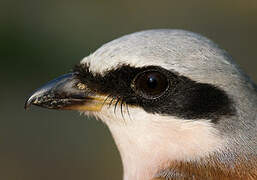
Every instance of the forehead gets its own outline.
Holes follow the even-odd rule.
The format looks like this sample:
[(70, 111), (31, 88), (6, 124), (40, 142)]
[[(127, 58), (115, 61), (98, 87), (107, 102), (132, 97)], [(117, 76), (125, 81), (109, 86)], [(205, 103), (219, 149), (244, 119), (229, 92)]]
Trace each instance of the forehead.
[[(194, 81), (207, 82), (208, 80), (209, 84), (211, 80), (219, 78), (225, 74), (231, 73), (234, 69), (233, 65), (224, 51), (218, 48), (216, 44), (204, 37), (197, 34), (186, 31), (178, 30), (148, 30), (127, 35), (112, 41), (102, 46), (92, 54), (81, 61), (82, 64), (88, 64), (90, 71), (93, 73), (105, 74), (107, 71), (115, 69), (121, 65), (128, 65), (134, 67), (155, 66), (159, 66), (168, 70), (174, 71), (184, 76), (191, 77)], [(211, 77), (211, 79), (206, 78), (206, 73)]]

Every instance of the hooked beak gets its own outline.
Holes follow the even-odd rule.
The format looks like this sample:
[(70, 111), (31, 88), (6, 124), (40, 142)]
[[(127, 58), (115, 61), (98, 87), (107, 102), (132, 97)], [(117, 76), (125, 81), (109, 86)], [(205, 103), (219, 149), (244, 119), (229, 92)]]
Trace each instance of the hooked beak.
[(70, 73), (61, 76), (49, 82), (42, 87), (38, 89), (26, 100), (25, 105), (25, 109), (28, 109), (32, 104), (38, 106), (50, 109), (72, 110), (87, 111), (97, 111), (101, 110), (105, 98), (104, 97), (89, 89), (85, 84), (81, 83), (77, 77), (76, 73)]

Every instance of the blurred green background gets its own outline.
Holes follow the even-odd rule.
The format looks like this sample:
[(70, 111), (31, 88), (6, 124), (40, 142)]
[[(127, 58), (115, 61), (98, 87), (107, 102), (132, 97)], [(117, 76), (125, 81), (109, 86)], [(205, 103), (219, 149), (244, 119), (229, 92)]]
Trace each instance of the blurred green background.
[(34, 107), (26, 113), (23, 108), (26, 97), (36, 88), (55, 77), (67, 72), (84, 57), (91, 53), (104, 43), (125, 34), (145, 29), (160, 28), (178, 28), (185, 29), (200, 33), (212, 39), (229, 52), (235, 60), (252, 78), (256, 83), (257, 79), (257, 47), (257, 0), (217, 0), (213, 1), (187, 0), (140, 0), (121, 1), (115, 0), (85, 0), (71, 1), (65, 0), (61, 1), (55, 0), (10, 0), (6, 1), (0, 0), (0, 54), (1, 64), (0, 78), (1, 82), (0, 91), (0, 110), (1, 114), (0, 121), (0, 180), (65, 180), (104, 179), (119, 180), (123, 177), (120, 157), (108, 130), (103, 124), (95, 120), (89, 120), (74, 112), (51, 111)]

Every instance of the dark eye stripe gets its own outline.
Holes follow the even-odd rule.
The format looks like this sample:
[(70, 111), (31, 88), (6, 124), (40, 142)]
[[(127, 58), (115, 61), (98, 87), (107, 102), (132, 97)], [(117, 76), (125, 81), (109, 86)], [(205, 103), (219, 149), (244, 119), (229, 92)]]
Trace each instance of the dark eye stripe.
[(78, 78), (91, 89), (99, 93), (108, 95), (115, 98), (122, 99), (123, 102), (127, 104), (141, 107), (146, 111), (150, 113), (157, 113), (159, 114), (176, 116), (185, 119), (210, 119), (216, 123), (220, 116), (231, 116), (236, 114), (233, 104), (233, 102), (227, 94), (221, 89), (210, 84), (205, 84), (196, 82), (184, 76), (179, 75), (175, 72), (167, 70), (157, 66), (150, 66), (138, 68), (127, 65), (122, 65), (116, 69), (106, 72), (104, 76), (100, 74), (93, 74), (89, 71), (89, 67), (85, 65), (79, 65), (74, 68), (74, 71), (78, 73)]

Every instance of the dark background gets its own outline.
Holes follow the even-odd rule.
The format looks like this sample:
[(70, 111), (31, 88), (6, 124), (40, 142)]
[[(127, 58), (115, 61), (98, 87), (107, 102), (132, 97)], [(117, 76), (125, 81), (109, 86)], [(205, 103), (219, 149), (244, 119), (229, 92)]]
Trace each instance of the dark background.
[(40, 0), (12, 0), (6, 1), (0, 0), (0, 53), (1, 65), (0, 78), (1, 82), (0, 89), (0, 180), (72, 180), (101, 179), (120, 180), (122, 176), (122, 168), (118, 152), (108, 130), (102, 123), (84, 118), (75, 112), (50, 111), (45, 109), (34, 108), (26, 113), (23, 108), (25, 99), (33, 90), (47, 81), (68, 71), (85, 56), (91, 53), (104, 43), (125, 34), (145, 29), (160, 28), (176, 28), (185, 29), (200, 33), (212, 39), (229, 52), (242, 69), (248, 73), (256, 83), (257, 79), (257, 54), (257, 0), (217, 0), (213, 1), (199, 0), (132, 0), (128, 1), (108, 0), (76, 1)]

